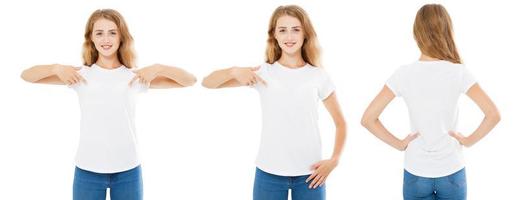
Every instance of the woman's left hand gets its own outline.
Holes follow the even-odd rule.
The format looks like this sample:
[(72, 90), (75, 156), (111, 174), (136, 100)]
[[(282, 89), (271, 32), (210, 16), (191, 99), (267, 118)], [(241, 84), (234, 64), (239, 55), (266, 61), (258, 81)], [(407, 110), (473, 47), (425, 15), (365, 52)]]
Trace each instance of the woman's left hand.
[(309, 189), (314, 189), (323, 185), (324, 185), (325, 182), (328, 176), (332, 171), (338, 164), (338, 160), (333, 159), (329, 159), (327, 160), (323, 160), (311, 166), (314, 171), (306, 180), (307, 184), (310, 180)]
[(139, 80), (140, 83), (146, 85), (150, 85), (151, 81), (156, 78), (161, 70), (162, 69), (160, 65), (150, 65), (152, 66), (145, 67), (141, 69), (133, 71), (135, 74), (134, 78), (129, 82), (129, 85), (133, 84), (134, 81)]
[(449, 135), (452, 137), (453, 137), (462, 145), (466, 147), (470, 147), (472, 144), (472, 143), (468, 137), (466, 137), (460, 133), (455, 131), (449, 131)]

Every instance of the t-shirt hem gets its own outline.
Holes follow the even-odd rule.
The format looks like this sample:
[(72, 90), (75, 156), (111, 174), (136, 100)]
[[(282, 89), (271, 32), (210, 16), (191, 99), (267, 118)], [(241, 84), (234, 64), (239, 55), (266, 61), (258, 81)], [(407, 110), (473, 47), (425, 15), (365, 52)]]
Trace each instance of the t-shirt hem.
[(138, 162), (134, 164), (126, 167), (116, 168), (111, 169), (107, 169), (91, 167), (83, 166), (78, 163), (76, 163), (76, 167), (80, 168), (80, 169), (92, 172), (99, 173), (117, 173), (127, 171), (139, 166), (141, 164)]
[(262, 166), (261, 166), (258, 164), (256, 164), (256, 167), (261, 170), (268, 173), (280, 176), (304, 176), (312, 174), (312, 171), (309, 170), (305, 171), (296, 171), (290, 172), (279, 170), (277, 170), (270, 168)]
[(443, 171), (445, 172), (440, 172), (436, 173), (426, 172), (422, 170), (419, 170), (413, 169), (409, 167), (404, 167), (405, 170), (413, 175), (428, 178), (438, 178), (448, 176), (453, 174), (466, 167), (462, 163), (462, 165), (454, 167), (454, 168), (447, 170)]

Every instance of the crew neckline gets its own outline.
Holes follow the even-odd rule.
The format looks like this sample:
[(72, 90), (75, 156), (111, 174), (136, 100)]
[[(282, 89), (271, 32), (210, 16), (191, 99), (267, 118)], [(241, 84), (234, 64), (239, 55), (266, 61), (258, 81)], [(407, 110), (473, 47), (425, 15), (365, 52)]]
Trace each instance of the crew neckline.
[(283, 65), (277, 61), (273, 64), (284, 70), (291, 71), (298, 71), (308, 67), (309, 65), (309, 64), (305, 62), (305, 64), (303, 66), (295, 68), (288, 67)]
[(448, 62), (450, 61), (442, 60), (417, 60), (417, 63), (433, 63), (444, 62)]
[(118, 67), (111, 69), (104, 68), (94, 63), (92, 66), (97, 69), (102, 70), (100, 71), (105, 71), (110, 72), (119, 71), (125, 68), (125, 66), (123, 65), (121, 65)]

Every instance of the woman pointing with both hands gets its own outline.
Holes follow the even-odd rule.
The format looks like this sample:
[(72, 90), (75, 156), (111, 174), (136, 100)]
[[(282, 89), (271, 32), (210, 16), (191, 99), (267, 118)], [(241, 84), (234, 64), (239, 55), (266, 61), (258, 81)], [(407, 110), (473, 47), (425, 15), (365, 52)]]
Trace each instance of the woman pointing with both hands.
[(138, 93), (144, 92), (149, 88), (162, 88), (185, 87), (193, 85), (196, 81), (195, 77), (182, 69), (156, 64), (135, 71), (135, 57), (133, 49), (133, 39), (123, 18), (117, 11), (109, 9), (96, 10), (88, 20), (85, 31), (83, 49), (84, 67), (77, 67), (62, 65), (37, 65), (22, 72), (22, 79), (32, 83), (67, 85), (77, 92), (80, 106), (81, 118), (80, 139), (76, 157), (76, 168), (74, 177), (73, 200), (104, 200), (106, 196), (106, 189), (110, 187), (110, 196), (112, 200), (139, 200), (143, 198), (143, 189), (140, 162), (138, 158), (135, 128), (135, 103)]

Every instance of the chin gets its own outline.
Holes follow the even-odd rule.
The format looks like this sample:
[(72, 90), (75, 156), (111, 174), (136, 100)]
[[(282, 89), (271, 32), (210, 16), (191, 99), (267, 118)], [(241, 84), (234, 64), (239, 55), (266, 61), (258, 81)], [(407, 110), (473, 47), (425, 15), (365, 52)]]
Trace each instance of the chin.
[(110, 57), (116, 54), (116, 52), (109, 52), (97, 51), (100, 53), (98, 54), (104, 57)]
[(283, 52), (289, 55), (293, 55), (299, 52), (301, 50), (299, 49), (286, 49), (282, 50), (285, 51)]

